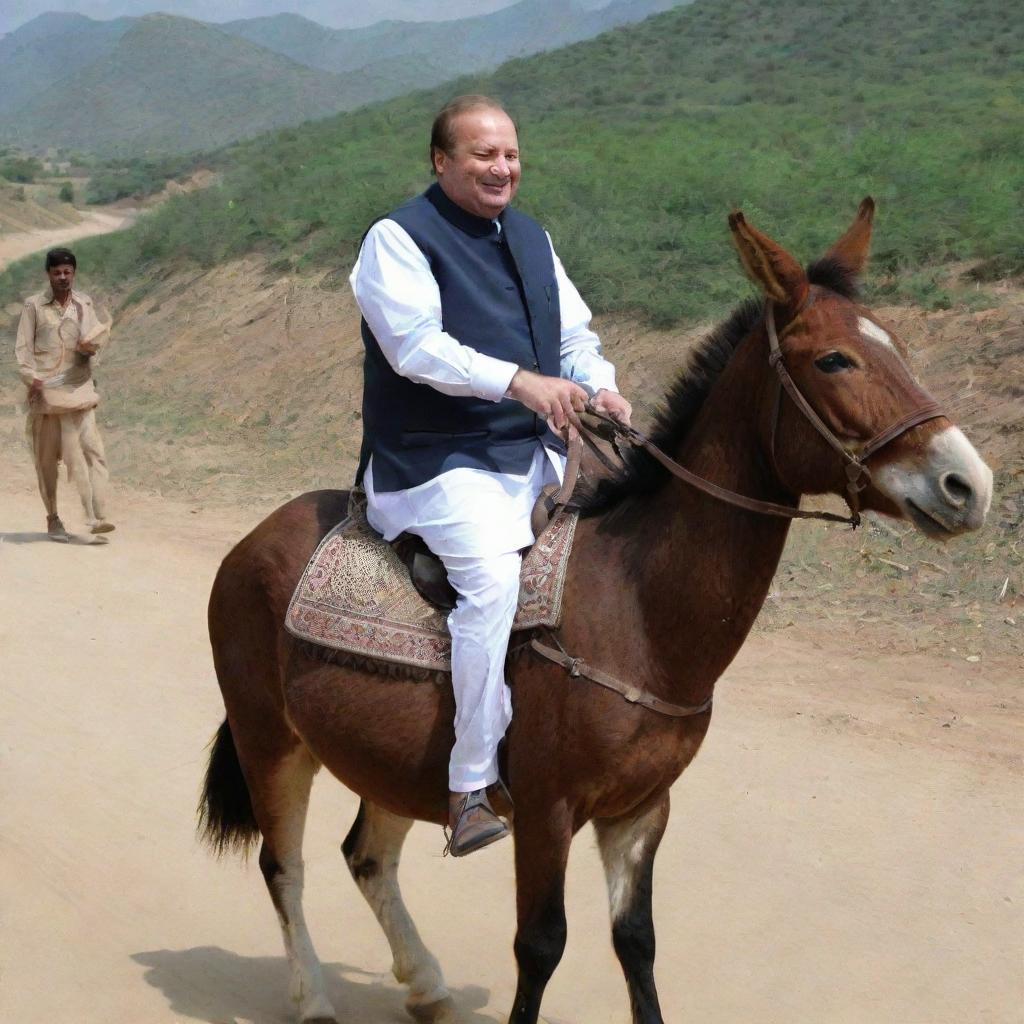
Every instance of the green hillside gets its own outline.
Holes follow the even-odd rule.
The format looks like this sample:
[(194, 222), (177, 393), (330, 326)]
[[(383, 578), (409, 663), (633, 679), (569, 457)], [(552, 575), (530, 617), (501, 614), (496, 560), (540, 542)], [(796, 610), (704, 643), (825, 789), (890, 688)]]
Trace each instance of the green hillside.
[[(595, 310), (634, 309), (659, 322), (718, 313), (737, 298), (737, 276), (725, 226), (725, 214), (736, 205), (804, 257), (817, 255), (868, 192), (880, 206), (874, 265), (880, 289), (912, 288), (919, 297), (933, 288), (931, 269), (954, 260), (987, 260), (991, 274), (1024, 270), (1024, 105), (1024, 26), (997, 0), (843, 0), (795, 0), (782, 6), (750, 0), (701, 1), (554, 53), (508, 63), (494, 75), (474, 78), (235, 146), (223, 153), (224, 184), (217, 189), (175, 200), (125, 234), (82, 244), (90, 267), (115, 280), (129, 280), (178, 260), (208, 266), (256, 249), (276, 254), (281, 266), (334, 271), (346, 268), (369, 221), (428, 182), (426, 143), (431, 117), (443, 100), (459, 91), (487, 91), (503, 98), (520, 121), (525, 169), (519, 204), (547, 224), (570, 272)], [(8, 295), (19, 283), (9, 275), (0, 285)]]

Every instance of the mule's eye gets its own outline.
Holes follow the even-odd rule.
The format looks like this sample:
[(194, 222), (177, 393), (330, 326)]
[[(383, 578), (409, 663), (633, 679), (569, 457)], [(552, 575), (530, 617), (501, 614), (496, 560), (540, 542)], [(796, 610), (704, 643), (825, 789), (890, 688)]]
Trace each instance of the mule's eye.
[(851, 368), (855, 365), (850, 359), (838, 351), (834, 351), (822, 357), (815, 361), (815, 366), (826, 373), (835, 373), (845, 369)]

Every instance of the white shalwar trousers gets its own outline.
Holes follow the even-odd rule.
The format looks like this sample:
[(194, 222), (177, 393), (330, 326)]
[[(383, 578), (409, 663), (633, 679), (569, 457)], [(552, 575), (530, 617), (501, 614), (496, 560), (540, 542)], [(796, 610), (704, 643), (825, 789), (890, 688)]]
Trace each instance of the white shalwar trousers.
[(543, 486), (561, 481), (565, 460), (539, 445), (526, 475), (505, 475), (466, 467), (451, 470), (421, 485), (401, 491), (377, 493), (373, 487), (372, 458), (364, 476), (368, 522), (389, 541), (404, 531), (420, 536), (443, 563), (459, 600), (447, 620), (452, 642), (452, 675), (456, 708), (454, 745), (449, 765), (449, 786), (453, 792), (469, 792), (488, 786), (498, 779), (497, 748), (512, 718), (510, 692), (505, 679), (504, 664), (518, 599), (521, 551), (535, 540), (530, 522), (531, 511)]

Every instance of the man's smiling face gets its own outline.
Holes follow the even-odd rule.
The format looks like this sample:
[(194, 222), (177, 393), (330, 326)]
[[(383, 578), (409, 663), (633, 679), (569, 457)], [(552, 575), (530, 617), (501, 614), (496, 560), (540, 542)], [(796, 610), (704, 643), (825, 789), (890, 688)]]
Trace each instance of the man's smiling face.
[(434, 166), (439, 183), (446, 194), (456, 205), (477, 216), (490, 219), (496, 218), (511, 201), (517, 189), (521, 172), (517, 134), (514, 124), (503, 111), (481, 107), (466, 111), (458, 116), (453, 125), (454, 140), (450, 152), (434, 150)]

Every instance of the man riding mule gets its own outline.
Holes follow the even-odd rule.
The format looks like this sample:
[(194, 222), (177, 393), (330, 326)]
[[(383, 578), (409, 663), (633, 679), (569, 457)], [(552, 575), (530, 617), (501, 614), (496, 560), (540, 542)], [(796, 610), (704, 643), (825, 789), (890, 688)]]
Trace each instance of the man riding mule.
[[(507, 737), (507, 780), (513, 797), (518, 979), (510, 1021), (536, 1024), (544, 991), (566, 944), (565, 875), (571, 841), (591, 821), (606, 873), (614, 948), (625, 974), (634, 1024), (662, 1023), (654, 972), (653, 861), (669, 818), (669, 789), (695, 755), (708, 729), (715, 683), (740, 649), (767, 595), (802, 494), (848, 495), (857, 507), (907, 520), (927, 535), (943, 540), (982, 526), (991, 500), (992, 474), (965, 437), (935, 405), (907, 366), (903, 344), (856, 298), (857, 277), (866, 261), (874, 206), (866, 199), (851, 227), (820, 261), (806, 268), (737, 213), (729, 223), (744, 267), (764, 295), (745, 303), (700, 345), (668, 393), (650, 448), (634, 448), (622, 473), (600, 489), (578, 526), (565, 587), (564, 615), (555, 640), (571, 655), (566, 665), (528, 652), (510, 664), (514, 716)], [(394, 974), (410, 988), (406, 1007), (419, 1021), (452, 1021), (455, 1011), (437, 961), (426, 949), (402, 900), (397, 874), (403, 841), (414, 820), (448, 821), (448, 765), (454, 738), (453, 689), (355, 665), (333, 664), (284, 631), (286, 608), (312, 553), (348, 508), (348, 493), (324, 491), (298, 497), (268, 517), (224, 559), (210, 597), (211, 646), (227, 714), (213, 745), (202, 803), (204, 835), (217, 849), (246, 848), (261, 837), (260, 865), (281, 924), (300, 1021), (335, 1020), (302, 911), (302, 837), (313, 774), (322, 766), (361, 797), (359, 813), (341, 849), (351, 873), (382, 926), (394, 956)], [(606, 679), (630, 684), (623, 691), (590, 682), (584, 664)]]
[(630, 405), (616, 393), (613, 367), (601, 357), (597, 336), (589, 329), (590, 313), (564, 272), (542, 227), (509, 206), (521, 178), (516, 126), (496, 101), (482, 96), (461, 96), (436, 116), (429, 153), (437, 182), (423, 194), (375, 223), (366, 234), (350, 280), (363, 316), (362, 333), (366, 349), (363, 410), (364, 440), (360, 471), (370, 524), (390, 541), (405, 532), (419, 536), (442, 561), (459, 599), (449, 618), (456, 738), (449, 767), (451, 854), (466, 855), (509, 833), (490, 805), (486, 789), (498, 780), (498, 747), (513, 713), (503, 667), (519, 591), (520, 551), (535, 541), (529, 515), (543, 486), (563, 475), (562, 446), (550, 429), (566, 427), (591, 396), (595, 407), (628, 423)]

